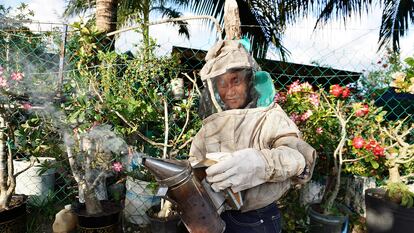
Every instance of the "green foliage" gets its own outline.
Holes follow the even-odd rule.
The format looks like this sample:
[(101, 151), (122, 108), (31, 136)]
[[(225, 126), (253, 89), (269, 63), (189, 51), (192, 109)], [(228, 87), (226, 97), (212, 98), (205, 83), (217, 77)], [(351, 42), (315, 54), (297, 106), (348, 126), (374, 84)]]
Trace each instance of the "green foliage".
[(40, 157), (38, 156), (47, 157), (53, 157), (58, 158), (62, 156), (63, 154), (62, 148), (60, 147), (61, 139), (52, 122), (47, 118), (40, 115), (36, 113), (34, 113), (29, 116), (27, 120), (21, 124), (15, 129), (14, 134), (15, 139), (14, 142), (15, 154), (19, 157), (27, 157), (31, 156)]
[[(165, 132), (164, 103), (167, 104), (169, 131), (168, 149), (175, 154), (188, 151), (189, 145), (182, 148), (177, 151), (177, 147), (189, 140), (196, 132), (193, 126), (198, 126), (199, 122), (195, 110), (195, 95), (194, 90), (185, 93), (184, 99), (174, 99), (171, 90), (170, 80), (179, 77), (181, 70), (177, 57), (161, 56), (156, 55), (156, 46), (153, 41), (149, 47), (141, 47), (135, 57), (125, 54), (119, 54), (113, 51), (106, 50), (99, 40), (99, 33), (93, 25), (76, 23), (77, 34), (74, 38), (79, 46), (71, 48), (72, 59), (75, 63), (76, 70), (70, 73), (70, 79), (65, 86), (66, 101), (64, 107), (68, 117), (68, 124), (81, 131), (88, 129), (93, 125), (106, 124), (112, 125), (116, 132), (120, 133), (130, 146), (131, 144), (140, 151), (144, 151), (153, 156), (160, 156)], [(149, 139), (153, 143), (148, 143)]]
[(407, 93), (414, 94), (414, 58), (412, 57), (408, 57), (404, 60), (405, 62), (405, 67), (399, 72), (395, 72), (392, 76), (393, 80), (390, 84), (391, 87), (394, 87), (396, 92), (399, 93)]
[(392, 80), (392, 74), (401, 70), (403, 66), (402, 66), (399, 53), (395, 53), (388, 49), (387, 50), (387, 54), (383, 59), (379, 60), (373, 70), (369, 71), (365, 74), (363, 78), (359, 79), (358, 91), (361, 98), (371, 98), (369, 99), (375, 98), (379, 96), (385, 92)]
[(278, 204), (282, 214), (283, 214), (282, 219), (282, 226), (283, 232), (293, 232), (302, 233), (307, 232), (308, 226), (306, 222), (307, 216), (307, 212), (306, 207), (300, 204), (300, 190), (296, 189), (290, 191), (285, 197), (281, 198)]
[(62, 208), (57, 203), (61, 202), (56, 198), (56, 192), (49, 191), (47, 195), (43, 198), (41, 198), (34, 196), (29, 199), (27, 203), (28, 214), (27, 225), (27, 232), (30, 233), (43, 232), (46, 228), (50, 229), (52, 222), (53, 224), (54, 217), (56, 213), (56, 210)]
[(410, 191), (407, 185), (401, 182), (395, 183), (397, 182), (389, 182), (385, 187), (387, 195), (390, 200), (407, 208), (412, 208), (414, 205), (414, 193)]

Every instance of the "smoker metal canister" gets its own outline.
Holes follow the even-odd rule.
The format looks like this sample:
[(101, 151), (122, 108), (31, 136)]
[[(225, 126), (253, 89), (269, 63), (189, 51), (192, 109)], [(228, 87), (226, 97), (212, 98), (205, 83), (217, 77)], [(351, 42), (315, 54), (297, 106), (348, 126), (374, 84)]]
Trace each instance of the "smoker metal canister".
[(147, 158), (143, 158), (143, 163), (156, 178), (158, 183), (162, 186), (168, 187), (167, 197), (173, 200), (179, 209), (179, 213), (182, 220), (190, 233), (220, 233), (224, 232), (225, 224), (218, 214), (213, 204), (208, 195), (200, 183), (193, 174), (189, 161), (184, 161), (165, 159)]

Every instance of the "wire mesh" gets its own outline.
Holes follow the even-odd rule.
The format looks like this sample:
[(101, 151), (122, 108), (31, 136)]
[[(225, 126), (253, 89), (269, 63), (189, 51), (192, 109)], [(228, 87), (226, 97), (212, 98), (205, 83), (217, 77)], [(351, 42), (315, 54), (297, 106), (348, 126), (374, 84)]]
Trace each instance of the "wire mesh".
[[(85, 130), (97, 124), (110, 123), (121, 136), (136, 150), (153, 156), (163, 157), (187, 158), (192, 138), (201, 126), (197, 111), (199, 91), (202, 85), (197, 73), (204, 66), (206, 51), (214, 42), (207, 38), (205, 44), (194, 47), (185, 40), (177, 43), (166, 35), (161, 45), (149, 40), (146, 47), (139, 42), (135, 44), (127, 39), (137, 35), (126, 33), (114, 38), (107, 38), (81, 28), (67, 25), (47, 25), (52, 29), (39, 31), (29, 29), (27, 22), (11, 21), (0, 21), (0, 85), (3, 89), (12, 88), (6, 82), (14, 80), (18, 91), (10, 89), (2, 94), (1, 102), (3, 109), (10, 101), (23, 107), (14, 110), (9, 125), (13, 130), (8, 142), (11, 146), (16, 158), (27, 158), (32, 155), (39, 157), (52, 157), (56, 159), (56, 163), (42, 165), (40, 178), (31, 177), (23, 183), (30, 184), (45, 180), (47, 176), (53, 176), (54, 180), (53, 184), (35, 194), (30, 190), (33, 210), (44, 207), (53, 209), (72, 202), (77, 196), (77, 187), (70, 170), (69, 163), (63, 146), (62, 129)], [(335, 50), (327, 46), (317, 52), (319, 60), (325, 64), (303, 64), (273, 59), (257, 59), (261, 69), (270, 72), (278, 92), (285, 92), (291, 84), (297, 80), (327, 89), (334, 84), (352, 87), (362, 98), (371, 100), (388, 111), (387, 120), (395, 120), (411, 117), (414, 112), (414, 94), (398, 93), (389, 86), (398, 65), (388, 63), (392, 55), (376, 62), (377, 58), (367, 57), (363, 54), (344, 54), (338, 57)], [(153, 196), (148, 184), (142, 185), (130, 178), (126, 178), (125, 190), (117, 190), (109, 194), (109, 198), (122, 199), (125, 204), (125, 224), (139, 225), (148, 224), (148, 219), (145, 215), (145, 211), (160, 199)], [(108, 179), (110, 184), (115, 185), (120, 175), (114, 174)], [(133, 174), (129, 177), (142, 178), (148, 175), (140, 171)], [(23, 74), (21, 82), (13, 79), (11, 75), (18, 73)], [(67, 125), (60, 125), (55, 122), (63, 119)], [(344, 43), (344, 46), (356, 42), (351, 40)], [(164, 133), (168, 126), (168, 138)]]

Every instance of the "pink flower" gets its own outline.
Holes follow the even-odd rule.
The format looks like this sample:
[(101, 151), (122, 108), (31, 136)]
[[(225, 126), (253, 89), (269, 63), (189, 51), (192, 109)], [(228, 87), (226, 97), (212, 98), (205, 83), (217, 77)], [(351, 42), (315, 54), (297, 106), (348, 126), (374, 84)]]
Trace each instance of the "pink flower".
[(330, 94), (331, 94), (336, 97), (342, 96), (341, 95), (343, 90), (341, 86), (337, 84), (335, 84), (331, 86), (330, 89)]
[(354, 137), (353, 141), (352, 139), (352, 144), (354, 148), (359, 149), (363, 147), (365, 143), (364, 139), (362, 137), (358, 136), (359, 137)]
[(274, 97), (274, 101), (277, 103), (284, 103), (286, 101), (286, 97), (283, 93), (277, 92), (279, 93), (276, 93)]
[(33, 106), (29, 103), (26, 103), (22, 104), (23, 109), (28, 110), (30, 110), (32, 107)]
[(320, 102), (319, 97), (318, 95), (313, 93), (313, 95), (312, 93), (309, 97), (310, 102), (315, 106), (318, 107)]
[(306, 120), (313, 114), (312, 110), (307, 110), (305, 113), (300, 116), (301, 121), (305, 121)]
[(0, 67), (0, 76), (2, 76), (4, 72), (4, 69), (1, 65)]
[(0, 87), (7, 87), (8, 86), (7, 81), (4, 77), (0, 76)]
[(292, 113), (289, 118), (296, 123), (299, 123), (301, 118), (301, 116), (295, 113)]
[(322, 127), (318, 127), (316, 130), (317, 135), (318, 134), (322, 134), (323, 132), (323, 128)]
[(22, 81), (24, 77), (24, 74), (20, 72), (13, 72), (11, 75), (11, 79), (17, 81)]
[(303, 91), (312, 91), (313, 88), (312, 87), (308, 82), (306, 82), (299, 85), (300, 86), (300, 90)]
[(294, 93), (299, 92), (301, 91), (301, 87), (299, 83), (299, 80), (294, 81), (290, 86), (289, 84), (288, 92), (286, 93), (290, 94)]
[(346, 98), (350, 96), (350, 89), (347, 87), (346, 86), (343, 90), (342, 95), (343, 98)]
[(120, 162), (114, 162), (112, 166), (113, 170), (117, 172), (118, 172), (122, 171), (123, 167), (122, 163)]

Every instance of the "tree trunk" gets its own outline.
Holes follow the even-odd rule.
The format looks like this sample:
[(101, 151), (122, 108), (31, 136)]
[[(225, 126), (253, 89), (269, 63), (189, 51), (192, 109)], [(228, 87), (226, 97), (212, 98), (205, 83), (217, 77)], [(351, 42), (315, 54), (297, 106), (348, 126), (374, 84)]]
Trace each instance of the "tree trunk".
[(96, 196), (95, 192), (92, 188), (92, 190), (87, 187), (89, 185), (85, 185), (81, 188), (83, 188), (84, 197), (85, 201), (86, 212), (90, 215), (98, 214), (103, 212), (102, 206), (100, 202)]
[(401, 182), (399, 171), (399, 164), (395, 164), (395, 165), (388, 169), (390, 178), (389, 179), (390, 182), (392, 183)]
[(8, 188), (7, 183), (8, 179), (7, 162), (7, 156), (5, 143), (4, 130), (6, 126), (5, 127), (5, 122), (2, 114), (0, 112), (0, 209), (3, 209), (8, 207), (10, 196), (7, 192)]
[(113, 31), (116, 30), (117, 16), (117, 0), (96, 0), (96, 23), (97, 29), (101, 32), (108, 33)]

